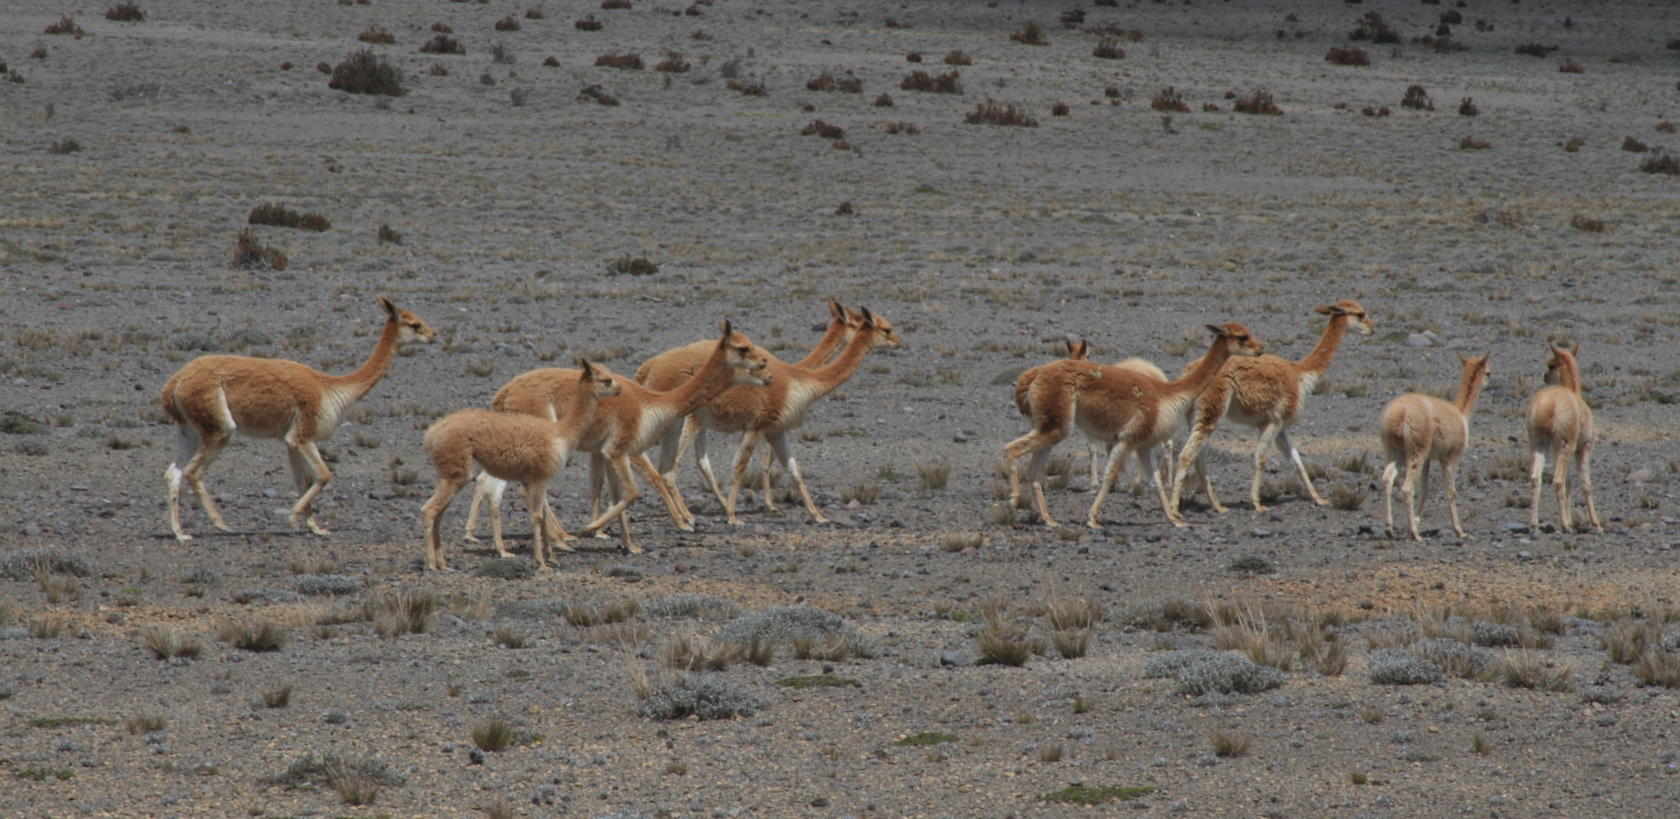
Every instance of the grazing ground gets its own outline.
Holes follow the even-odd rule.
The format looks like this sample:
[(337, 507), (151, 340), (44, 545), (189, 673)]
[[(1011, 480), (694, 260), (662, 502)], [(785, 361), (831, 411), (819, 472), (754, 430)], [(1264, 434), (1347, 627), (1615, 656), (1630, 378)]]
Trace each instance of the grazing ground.
[[(1676, 603), (1677, 202), (1680, 8), (1633, 2), (813, 3), (140, 2), (141, 21), (25, 0), (8, 4), (0, 54), (0, 335), (0, 814), (7, 816), (1086, 816), (1066, 800), (1119, 801), (1147, 815), (1661, 817), (1680, 814), (1680, 603)], [(460, 539), (466, 496), (444, 518), (455, 574), (423, 574), (419, 507), (432, 488), (422, 431), (444, 413), (483, 405), (513, 375), (586, 355), (626, 377), (656, 352), (714, 336), (723, 317), (786, 360), (799, 360), (820, 335), (827, 297), (889, 317), (905, 345), (873, 354), (789, 439), (831, 525), (809, 524), (787, 480), (742, 502), (744, 526), (729, 526), (686, 464), (681, 485), (701, 520), (692, 534), (673, 527), (650, 491), (631, 511), (641, 556), (589, 537), (534, 576), (524, 510), (509, 502), (512, 561)], [(1277, 355), (1303, 358), (1326, 326), (1312, 308), (1345, 298), (1371, 311), (1375, 333), (1349, 336), (1293, 433), (1329, 506), (1313, 506), (1286, 462), (1271, 459), (1262, 514), (1246, 503), (1254, 431), (1222, 428), (1206, 451), (1227, 514), (1187, 498), (1187, 529), (1170, 526), (1151, 491), (1117, 491), (1094, 528), (1049, 529), (1004, 503), (1003, 445), (1029, 428), (1010, 399), (1015, 375), (1086, 339), (1100, 362), (1142, 355), (1174, 374), (1208, 345), (1204, 324), (1241, 321)], [(176, 435), (156, 398), (172, 371), (210, 351), (283, 358), (346, 374), (369, 354), (382, 321), (380, 295), (426, 319), (438, 342), (408, 348), (323, 449), (336, 474), (317, 506), (330, 537), (293, 531), (284, 514), (296, 498), (280, 443), (239, 439), (208, 473), (233, 533), (187, 504), (188, 543), (170, 537), (163, 476)], [(1376, 417), (1402, 391), (1450, 391), (1461, 354), (1489, 353), (1493, 374), (1471, 420), (1459, 502), (1468, 537), (1452, 536), (1437, 474), (1420, 542), (1384, 534)], [(1560, 533), (1548, 485), (1540, 532), (1529, 531), (1524, 401), (1541, 386), (1548, 343), (1577, 345), (1600, 436), (1592, 464), (1604, 533)], [(1076, 435), (1059, 448), (1048, 500), (1060, 519), (1078, 523), (1090, 502), (1085, 452)], [(555, 509), (574, 532), (589, 508), (581, 458), (550, 487)], [(340, 92), (383, 65), (399, 69), (402, 97)], [(1329, 49), (1363, 49), (1364, 66), (1327, 62)], [(713, 442), (725, 473), (733, 442)]]

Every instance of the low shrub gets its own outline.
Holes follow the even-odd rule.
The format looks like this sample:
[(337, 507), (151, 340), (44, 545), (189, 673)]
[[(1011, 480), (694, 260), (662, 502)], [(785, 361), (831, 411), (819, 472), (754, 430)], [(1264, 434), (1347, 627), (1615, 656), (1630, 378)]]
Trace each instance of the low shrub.
[(365, 94), (401, 97), (407, 92), (400, 84), (401, 74), (395, 67), (381, 60), (373, 51), (364, 49), (353, 54), (334, 67), (328, 88), (355, 94)]
[(718, 675), (691, 676), (686, 675), (677, 679), (655, 683), (637, 710), (641, 716), (659, 720), (675, 720), (693, 715), (702, 720), (732, 718), (751, 715), (769, 705), (767, 700), (742, 686)]

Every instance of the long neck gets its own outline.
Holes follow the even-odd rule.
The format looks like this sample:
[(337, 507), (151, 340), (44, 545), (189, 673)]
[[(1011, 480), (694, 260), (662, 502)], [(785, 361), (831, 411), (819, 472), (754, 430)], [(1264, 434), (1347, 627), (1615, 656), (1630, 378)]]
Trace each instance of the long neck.
[(1578, 365), (1573, 358), (1566, 358), (1559, 356), (1560, 364), (1557, 370), (1557, 384), (1579, 394), (1581, 391), (1581, 382)]
[(394, 359), (400, 327), (396, 319), (392, 318), (386, 322), (376, 345), (370, 356), (360, 368), (344, 376), (329, 378), (328, 388), (340, 390), (352, 390), (354, 399), (359, 399), (372, 389), (385, 375)]
[(580, 382), (573, 392), (563, 415), (555, 422), (557, 434), (575, 440), (593, 421), (600, 398), (596, 394), (593, 383)]
[(1321, 376), (1327, 371), (1346, 333), (1349, 317), (1346, 313), (1332, 316), (1326, 329), (1319, 342), (1311, 352), (1297, 363), (1298, 369), (1305, 373)]
[(857, 333), (847, 345), (838, 358), (826, 366), (814, 370), (809, 373), (810, 379), (820, 388), (814, 397), (821, 397), (842, 384), (851, 377), (874, 345), (874, 331), (866, 327)]
[(1463, 373), (1454, 400), (1454, 406), (1467, 418), (1472, 414), (1484, 382), (1483, 368), (1479, 366), (1468, 370)]
[(812, 350), (794, 366), (805, 369), (809, 369), (824, 366), (846, 340), (847, 326), (844, 320), (838, 319), (831, 321), (824, 334)]
[(713, 399), (731, 385), (733, 374), (726, 362), (727, 350), (726, 345), (717, 345), (701, 368), (688, 380), (671, 391), (657, 394), (658, 402), (671, 409), (676, 417), (689, 414)]
[(1200, 394), (1220, 371), (1231, 355), (1226, 337), (1216, 337), (1208, 352), (1197, 361), (1192, 369), (1177, 380), (1167, 384), (1167, 394), (1172, 395), (1187, 393), (1191, 395)]

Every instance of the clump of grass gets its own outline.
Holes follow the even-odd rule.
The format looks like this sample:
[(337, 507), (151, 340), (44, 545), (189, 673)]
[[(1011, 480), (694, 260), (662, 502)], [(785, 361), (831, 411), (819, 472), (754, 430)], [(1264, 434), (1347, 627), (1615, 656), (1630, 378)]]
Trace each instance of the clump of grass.
[(977, 549), (983, 544), (984, 538), (983, 534), (978, 532), (973, 534), (955, 535), (944, 538), (940, 544), (941, 550), (948, 552), (959, 552), (969, 548)]
[(377, 244), (382, 245), (386, 244), (403, 245), (403, 238), (402, 234), (387, 225), (381, 225), (378, 230), (376, 237)]
[(769, 701), (749, 690), (718, 675), (687, 676), (650, 685), (638, 711), (642, 716), (662, 720), (680, 719), (692, 715), (702, 720), (715, 719), (727, 719), (750, 715), (766, 707)]
[(1499, 668), (1498, 675), (1502, 682), (1509, 687), (1543, 691), (1572, 691), (1572, 685), (1569, 681), (1573, 669), (1569, 667), (1556, 668), (1547, 658), (1526, 650), (1507, 652)]
[(289, 706), (293, 689), (292, 685), (288, 684), (276, 689), (263, 690), (260, 695), (265, 707), (272, 709), (283, 708)]
[(1466, 136), (1461, 138), (1459, 145), (1460, 150), (1484, 150), (1492, 147), (1491, 142), (1479, 139), (1470, 136)]
[(1619, 621), (1612, 624), (1599, 639), (1610, 660), (1616, 664), (1630, 665), (1636, 662), (1653, 646), (1660, 645), (1662, 638), (1661, 630), (1656, 624), (1648, 622)]
[(401, 86), (401, 72), (390, 64), (381, 60), (373, 51), (365, 49), (353, 54), (334, 66), (328, 88), (354, 94), (365, 94), (398, 97), (405, 95), (407, 91)]
[(1117, 38), (1106, 37), (1101, 39), (1093, 51), (1093, 56), (1100, 59), (1109, 59), (1114, 60), (1126, 58), (1126, 51), (1119, 46)]
[(1004, 126), (1038, 127), (1039, 122), (1024, 110), (1012, 104), (1005, 106), (989, 100), (978, 104), (976, 110), (965, 115), (965, 121), (970, 124), (984, 124)]
[(1532, 56), (1539, 58), (1545, 58), (1553, 51), (1558, 50), (1560, 46), (1547, 46), (1536, 43), (1525, 43), (1515, 47), (1514, 51), (1516, 54)]
[(826, 139), (842, 139), (845, 131), (839, 126), (829, 124), (820, 119), (811, 121), (801, 129), (800, 133), (807, 136), (816, 135)]
[(828, 674), (799, 676), (781, 679), (776, 681), (776, 685), (796, 689), (837, 687), (856, 687), (861, 684), (856, 680)]
[(373, 622), (376, 632), (385, 637), (397, 637), (411, 633), (424, 633), (430, 630), (442, 605), (442, 599), (433, 591), (401, 590), (378, 595), (363, 605), (367, 618)]
[(82, 147), (78, 140), (67, 137), (49, 144), (48, 149), (49, 153), (55, 155), (64, 155), (80, 151)]
[(1401, 102), (1402, 107), (1434, 111), (1434, 106), (1432, 100), (1424, 87), (1419, 84), (1412, 84), (1407, 89)]
[(204, 647), (202, 642), (194, 637), (188, 636), (184, 637), (167, 626), (156, 624), (147, 624), (138, 630), (139, 637), (156, 659), (165, 660), (177, 657), (196, 658), (202, 654)]
[(574, 26), (577, 30), (584, 31), (599, 31), (603, 29), (604, 24), (595, 18), (593, 14), (586, 14), (584, 18), (575, 21)]
[(942, 490), (947, 487), (951, 470), (949, 462), (941, 460), (916, 464), (916, 471), (924, 491), (931, 491)]
[(617, 623), (627, 621), (636, 614), (639, 609), (638, 601), (630, 600), (602, 606), (575, 603), (567, 604), (560, 612), (570, 625), (580, 627), (591, 627), (601, 624)]
[(977, 635), (979, 656), (974, 663), (978, 665), (1001, 665), (1015, 667), (1024, 666), (1028, 660), (1041, 646), (1031, 638), (1027, 626), (1017, 621), (1006, 620), (1001, 614), (986, 617), (984, 625)]
[(233, 269), (265, 269), (278, 271), (286, 269), (288, 262), (286, 255), (274, 247), (263, 245), (250, 229), (241, 229), (237, 237), (231, 264)]
[(470, 737), (475, 746), (486, 752), (500, 752), (515, 743), (515, 727), (502, 717), (496, 716), (479, 723), (471, 730)]
[(935, 731), (922, 731), (898, 738), (891, 744), (901, 747), (927, 747), (945, 743), (954, 743), (959, 738), (954, 734)]
[(1659, 685), (1669, 688), (1680, 688), (1680, 653), (1673, 651), (1659, 649), (1648, 652), (1633, 663), (1631, 670), (1635, 678), (1647, 685)]
[(56, 35), (69, 34), (78, 39), (84, 36), (85, 32), (70, 16), (63, 16), (60, 20), (47, 26), (43, 30), (45, 34)]
[(849, 489), (842, 489), (841, 494), (842, 502), (849, 503), (854, 500), (863, 505), (873, 504), (879, 497), (882, 490), (881, 482), (874, 480), (861, 482)]
[(667, 642), (660, 652), (662, 662), (669, 668), (687, 671), (722, 671), (742, 660), (745, 654), (745, 647), (740, 644), (706, 640), (694, 637), (678, 637)]
[(132, 735), (140, 735), (166, 730), (168, 723), (167, 717), (159, 715), (139, 715), (126, 719), (124, 725), (128, 733)]
[(1370, 66), (1369, 54), (1364, 50), (1359, 48), (1343, 48), (1332, 46), (1325, 57), (1325, 61), (1335, 65), (1358, 66)]
[(1458, 113), (1463, 116), (1468, 116), (1473, 117), (1479, 115), (1480, 111), (1479, 106), (1475, 105), (1472, 98), (1468, 97), (1463, 97), (1458, 107)]
[(1563, 73), (1584, 74), (1584, 66), (1571, 59), (1566, 59), (1563, 63), (1559, 65), (1559, 72)]
[(1208, 740), (1216, 756), (1223, 758), (1230, 758), (1245, 755), (1248, 751), (1252, 741), (1250, 737), (1232, 732), (1221, 730), (1215, 730), (1208, 735)]
[(492, 638), (495, 643), (509, 649), (524, 649), (530, 644), (530, 637), (523, 632), (510, 626), (502, 625), (495, 628), (492, 634)]
[(508, 580), (517, 580), (531, 577), (536, 571), (527, 563), (517, 558), (495, 558), (479, 566), (472, 574), (476, 577), (481, 577)]
[(1397, 44), (1401, 41), (1399, 35), (1386, 22), (1378, 12), (1372, 11), (1363, 15), (1354, 29), (1348, 35), (1349, 40), (1358, 41), (1369, 40), (1376, 44)]
[(218, 637), (225, 642), (229, 642), (241, 649), (254, 652), (266, 652), (277, 651), (284, 646), (286, 639), (285, 629), (274, 620), (264, 618), (252, 623), (238, 623), (231, 621), (224, 624), (218, 632)]
[(497, 21), (494, 25), (495, 31), (519, 31), (521, 26), (517, 19), (510, 15)]
[(687, 73), (691, 67), (690, 63), (682, 59), (682, 55), (675, 51), (669, 51), (663, 60), (654, 66), (656, 71), (666, 73)]
[(1471, 742), (1471, 748), (1474, 753), (1484, 756), (1491, 754), (1492, 750), (1492, 743), (1482, 732), (1478, 732), (1473, 735)]
[(1231, 571), (1243, 574), (1256, 575), (1273, 574), (1276, 570), (1275, 564), (1263, 556), (1251, 554), (1244, 554), (1233, 559), (1228, 567)]

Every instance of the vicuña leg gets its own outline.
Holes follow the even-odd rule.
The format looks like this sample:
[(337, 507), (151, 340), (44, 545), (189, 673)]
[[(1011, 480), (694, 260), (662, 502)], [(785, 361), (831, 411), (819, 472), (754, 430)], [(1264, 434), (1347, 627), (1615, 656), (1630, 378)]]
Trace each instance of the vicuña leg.
[(1576, 452), (1577, 468), (1580, 474), (1580, 480), (1584, 493), (1587, 512), (1590, 520), (1596, 530), (1602, 532), (1604, 528), (1598, 517), (1594, 503), (1590, 475), (1590, 453), (1592, 444), (1588, 442), (1579, 444)]
[(1318, 493), (1299, 453), (1291, 438), (1287, 429), (1279, 429), (1276, 440), (1279, 452), (1287, 455), (1294, 464), (1306, 489), (1316, 505), (1327, 505), (1328, 501)]
[(184, 532), (180, 522), (179, 497), (181, 483), (185, 482), (195, 493), (201, 506), (217, 528), (223, 531), (231, 531), (223, 519), (203, 481), (204, 472), (231, 440), (231, 433), (215, 433), (205, 436), (189, 425), (178, 426), (178, 449), (176, 459), (165, 473), (168, 482), (172, 529), (179, 540), (190, 540), (192, 536)]
[(1456, 535), (1461, 538), (1466, 537), (1461, 525), (1456, 503), (1457, 492), (1456, 487), (1457, 462), (1449, 460), (1443, 463), (1443, 470), (1446, 483), (1446, 493), (1452, 525)]
[(317, 535), (329, 535), (329, 531), (320, 526), (311, 507), (312, 503), (333, 475), (313, 441), (289, 436), (286, 441), (294, 480), (300, 491), (300, 498), (291, 511), (290, 516), (291, 525), (296, 528), (299, 517), (303, 516), (308, 527)]
[(1028, 474), (1040, 514), (1046, 525), (1054, 527), (1059, 525), (1049, 514), (1043, 491), (1042, 477), (1044, 464), (1048, 459), (1052, 448), (1067, 436), (1065, 425), (1055, 425), (1046, 431), (1035, 430), (1011, 442), (1006, 447), (1006, 457), (1010, 464), (1010, 492), (1009, 503), (1011, 509), (1018, 507), (1020, 495), (1020, 479), (1019, 458), (1030, 453), (1032, 458), (1028, 468)]
[[(580, 534), (599, 533), (606, 524), (616, 519), (620, 525), (623, 547), (628, 553), (639, 554), (643, 550), (633, 542), (630, 534), (626, 510), (639, 496), (639, 490), (632, 476), (628, 458), (601, 459), (605, 463), (599, 471), (604, 473), (609, 482), (614, 502), (607, 510), (581, 530)], [(596, 472), (594, 458), (591, 459), (592, 473)]]
[(815, 522), (820, 523), (828, 522), (821, 514), (814, 502), (800, 471), (796, 460), (791, 454), (785, 432), (779, 432), (767, 437), (772, 453), (791, 477), (809, 513)]
[(1387, 454), (1387, 461), (1382, 473), (1384, 488), (1384, 497), (1386, 532), (1391, 539), (1395, 534), (1393, 508), (1393, 490), (1398, 471), (1400, 455), (1392, 452)]

